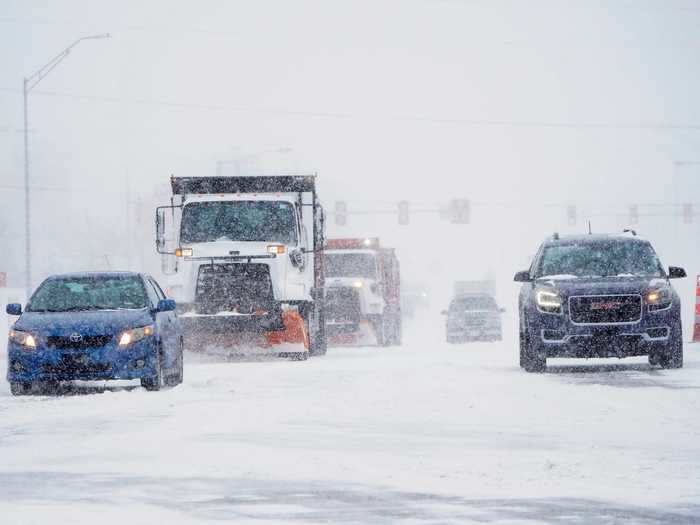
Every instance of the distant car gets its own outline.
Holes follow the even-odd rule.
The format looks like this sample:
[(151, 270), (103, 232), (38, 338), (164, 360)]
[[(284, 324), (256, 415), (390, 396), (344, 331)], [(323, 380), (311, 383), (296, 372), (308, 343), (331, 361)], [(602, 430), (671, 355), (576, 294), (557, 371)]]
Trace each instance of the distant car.
[(502, 328), (501, 315), (504, 310), (498, 306), (494, 298), (487, 294), (468, 294), (458, 296), (452, 299), (448, 310), (441, 313), (447, 316), (446, 325), (447, 343), (455, 343), (478, 340), (493, 341), (502, 340)]
[(183, 337), (173, 300), (166, 298), (158, 284), (150, 276), (128, 272), (59, 274), (46, 279), (31, 296), (24, 313), (20, 304), (7, 304), (7, 314), (20, 316), (9, 331), (7, 377), (13, 395), (45, 392), (60, 381), (79, 380), (140, 379), (141, 385), (149, 390), (158, 390), (165, 385), (173, 386), (183, 381)]
[(609, 357), (648, 356), (650, 364), (668, 368), (681, 368), (683, 364), (683, 350), (680, 300), (668, 279), (687, 276), (682, 268), (672, 267), (666, 272), (649, 242), (632, 235), (593, 235), (561, 237), (555, 235), (542, 244), (529, 270), (518, 272), (514, 280), (523, 283), (519, 297), (520, 343), (520, 366), (532, 373), (545, 371), (547, 357)]

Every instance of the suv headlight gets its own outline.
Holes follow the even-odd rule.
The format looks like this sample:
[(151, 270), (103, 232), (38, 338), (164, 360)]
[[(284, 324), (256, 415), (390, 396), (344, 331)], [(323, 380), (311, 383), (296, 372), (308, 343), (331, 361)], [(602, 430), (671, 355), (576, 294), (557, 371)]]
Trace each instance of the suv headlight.
[(671, 306), (673, 299), (673, 295), (669, 286), (661, 286), (649, 289), (645, 295), (645, 302), (647, 303), (649, 311), (655, 311), (667, 309)]
[(154, 331), (154, 325), (149, 325), (143, 327), (131, 329), (123, 332), (119, 338), (119, 346), (124, 347), (141, 340), (149, 336), (153, 335)]
[(32, 349), (36, 349), (36, 340), (34, 336), (29, 333), (16, 330), (10, 330), (9, 335), (9, 340), (24, 347)]
[(552, 289), (538, 289), (535, 293), (535, 298), (538, 310), (547, 313), (561, 314), (562, 310), (562, 301), (561, 297), (557, 291)]

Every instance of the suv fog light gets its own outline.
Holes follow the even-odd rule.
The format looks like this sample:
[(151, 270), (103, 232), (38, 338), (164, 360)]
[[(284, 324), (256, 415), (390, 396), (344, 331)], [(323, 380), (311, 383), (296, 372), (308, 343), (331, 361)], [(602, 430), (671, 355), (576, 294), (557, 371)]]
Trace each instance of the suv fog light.
[(546, 329), (542, 331), (542, 336), (543, 340), (550, 341), (560, 341), (564, 339), (566, 335), (565, 332), (558, 330), (548, 330)]
[(668, 335), (668, 328), (664, 327), (659, 327), (657, 328), (649, 328), (646, 332), (649, 338), (655, 339), (666, 338)]

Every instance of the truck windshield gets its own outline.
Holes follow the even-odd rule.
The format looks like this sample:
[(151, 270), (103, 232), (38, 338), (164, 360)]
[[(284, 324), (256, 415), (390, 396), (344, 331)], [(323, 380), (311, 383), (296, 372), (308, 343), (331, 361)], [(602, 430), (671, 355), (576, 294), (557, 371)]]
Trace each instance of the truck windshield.
[(324, 270), (327, 277), (353, 277), (376, 278), (377, 267), (374, 255), (366, 253), (336, 253), (334, 254), (326, 254), (324, 257)]
[(147, 298), (144, 286), (140, 278), (136, 276), (98, 276), (90, 277), (60, 278), (47, 280), (40, 286), (32, 297), (27, 310), (33, 312), (59, 312), (93, 310), (140, 309), (147, 307)]
[(538, 277), (562, 275), (569, 275), (577, 277), (640, 276), (661, 276), (661, 266), (651, 246), (645, 241), (611, 241), (589, 242), (558, 244), (545, 247), (539, 266)]
[(471, 297), (463, 297), (453, 300), (450, 306), (450, 311), (494, 311), (497, 309), (497, 305), (494, 299), (489, 296), (475, 296)]
[(222, 202), (200, 202), (186, 205), (183, 211), (181, 230), (181, 243), (188, 243), (220, 241), (259, 241), (289, 244), (296, 244), (296, 224), (293, 203), (281, 201), (224, 201)]

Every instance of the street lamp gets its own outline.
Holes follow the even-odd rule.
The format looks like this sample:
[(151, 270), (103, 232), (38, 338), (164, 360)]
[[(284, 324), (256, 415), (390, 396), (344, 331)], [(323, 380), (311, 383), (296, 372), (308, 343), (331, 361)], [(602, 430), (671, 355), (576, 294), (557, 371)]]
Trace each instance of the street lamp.
[(84, 40), (109, 38), (110, 34), (100, 34), (83, 37), (77, 40), (53, 58), (45, 65), (28, 77), (23, 78), (24, 133), (24, 175), (25, 197), (25, 279), (26, 299), (28, 299), (31, 292), (31, 252), (30, 201), (30, 186), (29, 182), (30, 174), (28, 123), (28, 96), (32, 89), (58, 65), (62, 61), (66, 58), (74, 47)]

